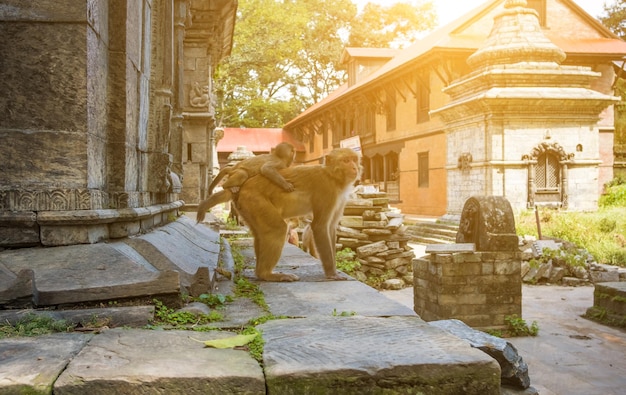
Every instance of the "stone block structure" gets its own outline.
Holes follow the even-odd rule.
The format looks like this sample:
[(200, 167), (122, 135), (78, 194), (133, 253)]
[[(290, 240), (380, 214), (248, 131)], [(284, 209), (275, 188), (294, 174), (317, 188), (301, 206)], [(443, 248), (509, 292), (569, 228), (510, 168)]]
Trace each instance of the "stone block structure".
[(607, 282), (595, 284), (593, 306), (586, 311), (586, 316), (596, 320), (603, 321), (615, 326), (626, 327), (626, 282)]
[(507, 200), (501, 197), (491, 196), (474, 196), (466, 202), (461, 218), (461, 226), (457, 235), (458, 244), (428, 246), (426, 250), (430, 255), (413, 260), (414, 284), (414, 309), (425, 321), (430, 321), (455, 318), (474, 328), (500, 328), (506, 326), (505, 317), (514, 315), (521, 316), (522, 296), (521, 259), (515, 234), (513, 211)]
[(212, 133), (214, 126), (210, 80), (214, 66), (230, 49), (237, 1), (231, 0), (212, 1), (184, 0), (110, 2), (86, 0), (30, 2), (7, 0), (0, 7), (0, 33), (5, 39), (0, 44), (0, 88), (4, 94), (0, 98), (0, 156), (4, 159), (0, 173), (0, 247), (51, 246), (94, 242), (137, 234), (174, 219), (183, 203), (179, 195), (182, 189), (185, 129), (192, 124)]
[(515, 314), (521, 316), (521, 305), (522, 301), (519, 253), (513, 252), (455, 252), (451, 249), (413, 260), (414, 284), (414, 309), (421, 318), (427, 321), (455, 318), (474, 328), (493, 328), (505, 326), (505, 317)]

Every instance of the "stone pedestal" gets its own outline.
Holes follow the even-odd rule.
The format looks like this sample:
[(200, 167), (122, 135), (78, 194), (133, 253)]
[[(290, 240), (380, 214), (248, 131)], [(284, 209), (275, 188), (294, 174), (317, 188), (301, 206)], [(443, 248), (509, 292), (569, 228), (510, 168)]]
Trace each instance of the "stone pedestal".
[(428, 321), (457, 318), (473, 328), (502, 328), (506, 326), (505, 317), (515, 314), (521, 317), (522, 305), (521, 259), (518, 252), (454, 252), (452, 247), (446, 250), (413, 260), (414, 282), (414, 310), (421, 318)]

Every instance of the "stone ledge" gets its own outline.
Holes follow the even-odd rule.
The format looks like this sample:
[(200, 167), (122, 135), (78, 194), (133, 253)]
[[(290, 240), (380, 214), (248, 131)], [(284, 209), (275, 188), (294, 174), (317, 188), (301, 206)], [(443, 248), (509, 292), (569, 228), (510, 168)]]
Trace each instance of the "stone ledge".
[(138, 208), (91, 210), (52, 211), (38, 212), (36, 218), (37, 223), (41, 225), (62, 225), (96, 224), (109, 223), (142, 219), (178, 209), (184, 206), (184, 202), (180, 200), (175, 202)]

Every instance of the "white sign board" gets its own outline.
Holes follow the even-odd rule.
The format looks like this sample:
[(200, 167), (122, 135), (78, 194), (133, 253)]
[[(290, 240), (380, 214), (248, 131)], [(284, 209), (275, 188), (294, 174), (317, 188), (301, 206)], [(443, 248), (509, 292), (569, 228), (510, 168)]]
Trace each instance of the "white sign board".
[(360, 154), (362, 154), (361, 148), (360, 137), (361, 136), (355, 136), (340, 141), (340, 147), (343, 148), (349, 148)]

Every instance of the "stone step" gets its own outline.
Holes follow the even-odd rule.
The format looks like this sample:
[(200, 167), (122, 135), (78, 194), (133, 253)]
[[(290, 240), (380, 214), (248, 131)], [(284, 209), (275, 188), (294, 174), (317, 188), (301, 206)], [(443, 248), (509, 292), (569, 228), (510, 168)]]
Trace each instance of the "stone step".
[(455, 242), (458, 229), (458, 225), (454, 224), (425, 221), (419, 221), (407, 225), (406, 233), (411, 236), (412, 239), (416, 241), (422, 239), (425, 241), (419, 241), (420, 243), (431, 244)]
[(603, 322), (608, 324), (622, 327), (626, 327), (626, 282), (604, 282), (595, 284), (594, 295), (594, 305), (587, 310), (586, 316), (592, 319)]

